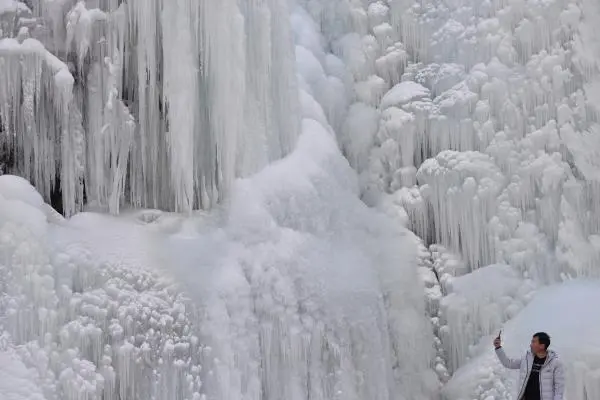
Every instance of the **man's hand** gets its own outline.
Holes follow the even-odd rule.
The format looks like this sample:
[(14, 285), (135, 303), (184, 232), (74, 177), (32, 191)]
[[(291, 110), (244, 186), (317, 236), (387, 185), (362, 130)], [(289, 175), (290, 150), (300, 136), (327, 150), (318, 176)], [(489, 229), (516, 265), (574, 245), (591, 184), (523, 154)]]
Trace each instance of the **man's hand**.
[(501, 347), (502, 346), (501, 335), (501, 330), (498, 335), (494, 340), (493, 343), (495, 348), (497, 349)]

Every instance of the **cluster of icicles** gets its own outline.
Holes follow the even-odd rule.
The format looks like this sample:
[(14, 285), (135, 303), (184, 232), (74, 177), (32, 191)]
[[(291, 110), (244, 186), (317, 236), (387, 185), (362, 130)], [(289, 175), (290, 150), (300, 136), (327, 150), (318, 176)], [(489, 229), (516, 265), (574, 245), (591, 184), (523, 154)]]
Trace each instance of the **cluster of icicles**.
[[(6, 289), (0, 294), (0, 310), (12, 341), (23, 344), (18, 350), (21, 357), (37, 376), (37, 383), (46, 400), (182, 399), (200, 400), (203, 374), (201, 358), (210, 357), (210, 349), (201, 346), (199, 339), (192, 334), (186, 300), (162, 280), (150, 273), (140, 270), (133, 273), (124, 268), (108, 265), (98, 265), (83, 253), (72, 255), (64, 253), (50, 257), (49, 249), (42, 239), (33, 235), (27, 227), (8, 222), (0, 226), (0, 285)], [(203, 393), (211, 393), (203, 387)]]
[[(0, 147), (8, 150), (14, 160), (7, 168), (31, 180), (47, 199), (59, 182), (65, 214), (71, 215), (82, 209), (84, 201), (116, 213), (123, 204), (185, 212), (198, 208), (209, 208), (225, 196), (232, 180), (251, 173), (288, 153), (294, 145), (299, 126), (294, 56), (286, 2), (271, 0), (250, 2), (226, 1), (101, 0), (98, 8), (88, 10), (84, 1), (37, 2), (33, 11), (20, 6), (15, 9), (21, 24), (16, 32), (5, 32), (0, 44), (0, 118), (1, 124)], [(68, 65), (52, 54), (67, 54)], [(47, 21), (45, 27), (32, 20)]]

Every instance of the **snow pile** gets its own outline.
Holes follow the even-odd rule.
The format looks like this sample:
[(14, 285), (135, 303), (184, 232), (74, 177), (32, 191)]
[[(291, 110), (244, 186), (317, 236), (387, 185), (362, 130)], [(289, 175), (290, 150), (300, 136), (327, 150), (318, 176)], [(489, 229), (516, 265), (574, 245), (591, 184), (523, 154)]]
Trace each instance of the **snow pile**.
[[(600, 397), (600, 346), (597, 338), (600, 333), (600, 315), (595, 305), (600, 301), (600, 285), (597, 281), (575, 280), (545, 288), (539, 291), (528, 305), (513, 319), (504, 326), (502, 336), (505, 349), (511, 357), (517, 357), (525, 353), (532, 335), (539, 331), (546, 331), (551, 337), (551, 347), (557, 351), (566, 368), (566, 388), (565, 399), (592, 399)], [(497, 334), (498, 329), (483, 338), (476, 349), (478, 354), (471, 362), (457, 371), (452, 379), (444, 389), (444, 396), (449, 399), (462, 400), (513, 399), (518, 371), (507, 370), (502, 367), (493, 352), (492, 340)], [(485, 286), (488, 281), (480, 283)]]
[(0, 192), (5, 200), (14, 200), (23, 202), (34, 208), (41, 208), (44, 203), (43, 198), (31, 184), (24, 179), (19, 177), (7, 175), (0, 175)]
[[(227, 210), (186, 220), (156, 212), (146, 225), (129, 219), (79, 214), (63, 226), (51, 226), (52, 250), (34, 243), (25, 231), (4, 224), (9, 247), (3, 249), (2, 255), (20, 254), (22, 263), (13, 255), (6, 274), (13, 289), (7, 293), (19, 301), (8, 321), (15, 343), (26, 343), (21, 356), (36, 369), (47, 397), (80, 399), (76, 395), (140, 398), (205, 395), (209, 398), (290, 398), (345, 399), (386, 398), (403, 392), (407, 398), (430, 397), (437, 383), (429, 364), (432, 340), (423, 306), (423, 293), (416, 274), (417, 256), (414, 236), (401, 228), (396, 228), (358, 201), (356, 178), (327, 130), (307, 118), (296, 150), (287, 158), (236, 184)], [(183, 283), (177, 289), (167, 280), (157, 278), (166, 274)], [(171, 236), (173, 220), (179, 220), (178, 234)], [(34, 275), (19, 273), (27, 262)], [(179, 290), (189, 293), (192, 301), (185, 300)], [(39, 312), (48, 319), (31, 318)]]
[(43, 210), (44, 203), (39, 193), (26, 181), (19, 177), (3, 175), (0, 178), (0, 204), (3, 214), (2, 223), (22, 224), (24, 229), (30, 229), (32, 233), (42, 237), (46, 235), (46, 217)]
[[(12, 213), (8, 213), (7, 217), (13, 218), (16, 223), (24, 219), (38, 218), (40, 211), (49, 222), (57, 223), (59, 224), (64, 222), (64, 218), (55, 210), (50, 206), (44, 202), (42, 197), (31, 184), (21, 177), (10, 175), (0, 175), (0, 195), (5, 207), (14, 209)], [(31, 213), (23, 213), (22, 202), (34, 208), (34, 210), (28, 209)]]
[(379, 108), (383, 110), (391, 106), (400, 107), (413, 101), (422, 99), (430, 96), (429, 90), (416, 82), (410, 81), (406, 81), (397, 84), (390, 90), (386, 93), (380, 103)]

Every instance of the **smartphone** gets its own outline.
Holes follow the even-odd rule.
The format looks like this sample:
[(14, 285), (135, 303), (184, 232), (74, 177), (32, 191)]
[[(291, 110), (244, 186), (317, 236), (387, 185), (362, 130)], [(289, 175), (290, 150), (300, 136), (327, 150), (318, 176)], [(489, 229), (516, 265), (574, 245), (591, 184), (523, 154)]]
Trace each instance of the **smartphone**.
[(497, 338), (501, 338), (501, 336), (502, 330), (500, 330), (498, 334)]

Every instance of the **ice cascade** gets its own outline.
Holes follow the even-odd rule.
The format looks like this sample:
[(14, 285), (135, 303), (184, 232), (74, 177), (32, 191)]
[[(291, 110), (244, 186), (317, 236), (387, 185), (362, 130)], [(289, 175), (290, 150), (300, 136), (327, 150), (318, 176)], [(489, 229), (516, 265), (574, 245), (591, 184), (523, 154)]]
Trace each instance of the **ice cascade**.
[(85, 202), (116, 213), (123, 204), (184, 212), (199, 208), (208, 209), (225, 197), (234, 177), (247, 175), (288, 153), (293, 147), (300, 127), (292, 40), (288, 21), (289, 11), (285, 2), (265, 0), (248, 2), (176, 0), (137, 0), (63, 1), (34, 1), (31, 11), (21, 1), (3, 12), (0, 39), (0, 100), (0, 152), (5, 160), (5, 169), (31, 180), (47, 200), (60, 188), (65, 215), (71, 215), (81, 210)]

